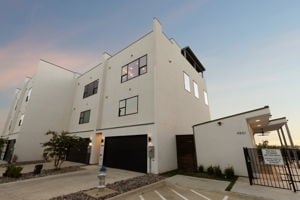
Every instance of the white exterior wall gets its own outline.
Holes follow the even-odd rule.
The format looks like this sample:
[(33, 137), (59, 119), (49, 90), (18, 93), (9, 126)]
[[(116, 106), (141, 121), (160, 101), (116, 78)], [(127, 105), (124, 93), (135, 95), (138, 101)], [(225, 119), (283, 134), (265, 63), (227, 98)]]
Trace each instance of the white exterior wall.
[[(154, 63), (153, 42), (153, 34), (150, 33), (113, 56), (106, 61), (106, 72), (105, 79), (106, 79), (104, 91), (104, 98), (103, 103), (100, 109), (102, 118), (99, 122), (97, 129), (101, 129), (124, 126), (142, 124), (149, 123), (153, 123), (154, 119), (153, 87), (153, 67)], [(121, 83), (121, 70), (123, 66), (145, 55), (147, 54), (147, 73), (134, 78), (125, 82)], [(119, 101), (137, 95), (138, 95), (138, 113), (136, 114), (119, 117)]]
[[(254, 141), (254, 137), (247, 122), (247, 119), (257, 116), (268, 114), (271, 112), (266, 108), (258, 111), (223, 119), (218, 120), (194, 126), (194, 130), (195, 144), (196, 148), (197, 162), (198, 166), (202, 165), (206, 168), (210, 166), (218, 166), (223, 170), (228, 167), (233, 167), (236, 174), (240, 176), (248, 176), (245, 161), (243, 150), (243, 147), (254, 148), (255, 146)], [(245, 134), (237, 134), (237, 132), (245, 132)], [(217, 124), (221, 121), (221, 125)]]
[(14, 129), (16, 121), (17, 104), (21, 94), (21, 89), (16, 89), (12, 104), (10, 106), (9, 110), (5, 124), (1, 133), (1, 136), (6, 137), (10, 134), (14, 132)]
[(69, 115), (71, 110), (71, 104), (73, 96), (76, 74), (45, 62), (41, 61), (35, 78), (30, 100), (26, 103), (28, 103), (23, 124), (20, 128), (17, 141), (16, 141), (14, 154), (18, 156), (18, 161), (38, 160), (42, 158), (42, 152), (41, 143), (47, 142), (48, 138), (44, 134), (50, 130), (60, 132), (68, 128)]
[[(192, 126), (197, 123), (210, 120), (209, 106), (205, 104), (204, 99), (203, 90), (206, 90), (206, 86), (205, 81), (202, 77), (191, 65), (184, 57), (181, 53), (181, 48), (173, 41), (171, 42), (162, 32), (161, 26), (157, 20), (154, 20), (155, 48), (154, 79), (155, 119), (157, 135), (158, 135), (158, 153), (159, 173), (175, 169), (177, 168), (176, 140), (175, 135), (186, 134), (192, 134)], [(183, 72), (186, 72), (190, 78), (191, 92), (186, 91), (184, 87)], [(199, 88), (199, 99), (194, 96), (193, 80), (197, 83)]]
[[(70, 123), (68, 129), (69, 132), (73, 132), (92, 131), (96, 129), (96, 125), (98, 118), (100, 110), (99, 109), (99, 101), (101, 93), (101, 89), (103, 82), (103, 66), (104, 65), (100, 64), (88, 72), (79, 77), (76, 81), (75, 90), (75, 94), (72, 100), (73, 100), (73, 104), (70, 119)], [(88, 97), (84, 98), (83, 97), (84, 89), (86, 85), (98, 79), (99, 79), (99, 82), (98, 89), (97, 93)], [(79, 124), (80, 113), (87, 110), (91, 110), (89, 123)]]

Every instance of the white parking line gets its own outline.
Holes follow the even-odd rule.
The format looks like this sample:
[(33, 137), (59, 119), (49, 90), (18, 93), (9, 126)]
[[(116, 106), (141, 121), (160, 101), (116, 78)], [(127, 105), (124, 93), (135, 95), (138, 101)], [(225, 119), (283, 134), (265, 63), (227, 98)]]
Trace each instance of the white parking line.
[(189, 199), (185, 197), (176, 191), (170, 188), (171, 192), (172, 191), (183, 199), (185, 200), (189, 200)]
[(139, 195), (140, 200), (145, 200), (142, 195)]
[(168, 200), (160, 194), (157, 190), (153, 191), (163, 200)]
[(192, 189), (190, 189), (190, 191), (199, 196), (207, 200), (212, 200), (206, 196), (199, 193)]
[(223, 200), (228, 200), (228, 196), (224, 196)]

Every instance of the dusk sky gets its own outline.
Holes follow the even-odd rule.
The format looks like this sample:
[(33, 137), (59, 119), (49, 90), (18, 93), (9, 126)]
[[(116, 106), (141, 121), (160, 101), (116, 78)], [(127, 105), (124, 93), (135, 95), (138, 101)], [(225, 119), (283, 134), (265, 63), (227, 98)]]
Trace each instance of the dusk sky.
[[(174, 38), (181, 47), (190, 46), (196, 54), (206, 69), (204, 74), (207, 84), (212, 119), (229, 115), (269, 105), (271, 109), (272, 118), (276, 118), (286, 116), (296, 144), (300, 145), (300, 22), (300, 1), (292, 0), (254, 0), (250, 1), (236, 0), (193, 0), (189, 1), (161, 0), (143, 1), (139, 0), (125, 1), (100, 1), (53, 0), (49, 1), (31, 0), (0, 0), (0, 132), (3, 126), (16, 88), (21, 87), (26, 76), (34, 76), (40, 58), (72, 70), (84, 72), (99, 62), (101, 54), (105, 51), (112, 55), (151, 30), (153, 17), (157, 17), (163, 26), (163, 30), (169, 37)], [(277, 140), (277, 136), (273, 133), (273, 137), (263, 137), (263, 139)]]

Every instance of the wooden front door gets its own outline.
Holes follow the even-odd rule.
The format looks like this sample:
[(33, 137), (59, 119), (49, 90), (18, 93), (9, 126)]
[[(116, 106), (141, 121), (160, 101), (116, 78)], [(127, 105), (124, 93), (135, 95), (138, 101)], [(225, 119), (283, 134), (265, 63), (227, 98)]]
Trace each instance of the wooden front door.
[(177, 156), (178, 168), (179, 170), (190, 171), (197, 171), (197, 165), (195, 147), (194, 136), (192, 135), (176, 135)]

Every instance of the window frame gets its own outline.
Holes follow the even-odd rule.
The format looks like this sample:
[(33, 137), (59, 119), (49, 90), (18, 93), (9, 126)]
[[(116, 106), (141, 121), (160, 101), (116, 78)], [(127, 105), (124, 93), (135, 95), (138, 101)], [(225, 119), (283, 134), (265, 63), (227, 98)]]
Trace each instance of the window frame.
[[(99, 85), (99, 79), (95, 80), (91, 82), (84, 86), (83, 97), (84, 100), (86, 98), (89, 97), (98, 93)], [(97, 82), (96, 84), (94, 83)], [(95, 90), (96, 88), (96, 92)]]
[(25, 101), (26, 102), (28, 102), (30, 99), (32, 91), (32, 88), (30, 88), (27, 93), (27, 95)]
[(199, 89), (199, 88), (198, 84), (194, 81), (193, 82), (194, 95), (198, 100), (200, 98)]
[[(183, 78), (184, 84), (184, 89), (189, 92), (191, 93), (191, 82), (190, 84), (191, 79), (190, 81), (190, 76), (185, 72), (183, 72), (183, 76), (184, 80)], [(186, 85), (187, 87), (186, 82), (186, 81), (185, 77), (189, 78), (188, 79), (188, 89), (187, 89)]]
[[(85, 124), (90, 122), (91, 110), (90, 108), (89, 110), (87, 110), (80, 112), (79, 119), (79, 124)], [(87, 121), (84, 121), (85, 117), (85, 113), (89, 113), (89, 117)]]
[[(139, 97), (138, 95), (137, 95), (135, 96), (134, 96), (127, 98), (119, 100), (119, 107), (118, 112), (119, 110), (118, 115), (120, 117), (127, 116), (129, 115), (138, 114)], [(137, 98), (136, 112), (127, 114), (126, 111), (127, 106), (127, 102), (130, 98), (131, 99), (133, 98)], [(121, 107), (120, 105), (123, 100), (124, 102), (124, 106)], [(123, 109), (125, 110), (123, 115), (121, 115), (121, 110)]]
[(25, 116), (23, 113), (20, 117), (20, 119), (18, 125), (18, 126), (22, 126), (24, 120), (24, 116)]
[[(145, 74), (148, 72), (148, 55), (146, 54), (132, 61), (121, 67), (121, 83), (127, 82), (128, 81)], [(135, 62), (138, 61), (138, 75), (130, 78), (128, 76), (128, 66), (133, 63)], [(145, 57), (146, 61), (144, 65), (141, 66), (141, 64), (140, 60)], [(141, 69), (144, 68), (146, 69), (144, 73), (141, 73)], [(123, 69), (126, 68), (126, 72), (127, 73), (123, 74)], [(123, 77), (126, 77), (126, 80), (123, 80)]]
[(208, 95), (206, 90), (203, 90), (204, 100), (204, 102), (208, 107), (209, 105)]

